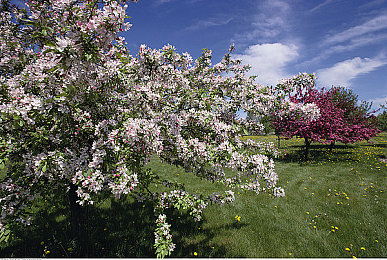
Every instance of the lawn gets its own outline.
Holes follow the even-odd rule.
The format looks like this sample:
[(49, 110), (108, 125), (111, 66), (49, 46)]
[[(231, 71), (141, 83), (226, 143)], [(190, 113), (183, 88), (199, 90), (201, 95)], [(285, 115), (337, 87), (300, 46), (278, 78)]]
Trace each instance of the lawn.
[[(282, 155), (276, 160), (276, 168), (280, 178), (280, 185), (285, 188), (286, 196), (281, 198), (272, 198), (265, 194), (258, 195), (248, 192), (236, 192), (237, 198), (234, 204), (225, 206), (211, 205), (204, 211), (204, 221), (197, 223), (171, 210), (168, 215), (176, 248), (172, 257), (248, 257), (252, 258), (273, 257), (387, 257), (386, 188), (387, 165), (385, 160), (387, 153), (387, 133), (381, 133), (369, 142), (362, 142), (351, 145), (337, 144), (331, 151), (328, 146), (312, 143), (309, 161), (302, 161), (302, 139), (281, 140)], [(88, 257), (154, 257), (153, 245), (153, 213), (150, 205), (129, 198), (123, 203), (105, 196), (96, 205), (88, 209)], [(64, 257), (72, 255), (73, 246), (67, 235), (69, 228), (67, 222), (68, 208), (60, 194), (53, 191), (51, 198), (39, 204), (36, 224), (30, 227), (13, 231), (18, 238), (0, 249), (0, 257)], [(156, 158), (149, 163), (149, 167), (165, 178), (183, 183), (189, 192), (201, 191), (206, 194), (212, 194), (213, 185), (196, 177), (180, 168), (163, 164)], [(264, 141), (278, 142), (275, 136), (260, 136), (258, 137), (244, 137)], [(214, 186), (220, 191), (224, 189), (220, 183)]]

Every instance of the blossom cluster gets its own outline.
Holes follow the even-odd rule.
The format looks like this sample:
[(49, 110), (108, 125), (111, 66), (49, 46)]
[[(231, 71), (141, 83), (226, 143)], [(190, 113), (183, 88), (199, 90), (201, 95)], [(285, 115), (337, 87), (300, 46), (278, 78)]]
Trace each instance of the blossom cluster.
[(174, 249), (175, 245), (172, 241), (172, 236), (170, 233), (170, 226), (166, 221), (166, 215), (164, 214), (160, 214), (157, 219), (156, 222), (157, 227), (154, 233), (155, 235), (155, 241), (154, 246), (156, 249), (156, 255), (159, 257), (164, 258), (165, 256), (169, 256)]

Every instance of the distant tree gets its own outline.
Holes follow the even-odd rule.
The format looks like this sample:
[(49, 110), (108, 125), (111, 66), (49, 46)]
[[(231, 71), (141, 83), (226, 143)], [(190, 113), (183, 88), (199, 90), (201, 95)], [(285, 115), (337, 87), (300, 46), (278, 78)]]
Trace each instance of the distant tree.
[(383, 106), (382, 104), (380, 109), (382, 112), (376, 116), (376, 122), (378, 126), (378, 128), (382, 131), (386, 131), (387, 129), (387, 100), (386, 102)]
[(333, 96), (334, 105), (343, 110), (343, 120), (346, 126), (345, 131), (342, 131), (340, 137), (336, 140), (345, 143), (351, 143), (363, 140), (367, 140), (376, 135), (379, 131), (377, 123), (376, 118), (374, 114), (375, 111), (371, 111), (372, 103), (358, 100), (358, 95), (354, 94), (352, 90), (347, 88), (341, 87), (334, 87), (330, 90), (334, 93)]
[(272, 123), (272, 119), (273, 120), (271, 115), (263, 115), (259, 117), (252, 115), (254, 114), (249, 113), (248, 115), (247, 113), (246, 119), (251, 122), (255, 122), (256, 124), (260, 126), (261, 130), (262, 128), (261, 134), (266, 134), (266, 135), (271, 133), (275, 131), (274, 130)]

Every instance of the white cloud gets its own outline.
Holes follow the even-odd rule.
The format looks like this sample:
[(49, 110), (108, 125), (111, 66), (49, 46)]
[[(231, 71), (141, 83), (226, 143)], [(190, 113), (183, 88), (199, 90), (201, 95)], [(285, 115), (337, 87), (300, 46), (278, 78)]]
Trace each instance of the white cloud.
[(334, 85), (339, 86), (350, 87), (350, 81), (354, 79), (359, 75), (368, 73), (378, 68), (387, 64), (387, 60), (383, 57), (369, 58), (365, 58), (355, 57), (355, 58), (336, 63), (336, 64), (329, 68), (322, 69), (317, 71), (318, 81), (322, 86), (327, 87)]
[(379, 16), (374, 18), (360, 25), (352, 27), (339, 33), (332, 36), (328, 36), (326, 42), (325, 40), (325, 44), (335, 44), (343, 42), (354, 39), (355, 37), (366, 36), (365, 33), (366, 34), (377, 31), (387, 28), (387, 15), (381, 15)]
[(252, 45), (245, 50), (243, 54), (233, 55), (234, 58), (242, 59), (243, 64), (248, 64), (252, 67), (249, 73), (251, 75), (257, 75), (257, 82), (266, 85), (276, 85), (278, 81), (284, 78), (288, 78), (290, 75), (286, 72), (285, 67), (287, 65), (298, 57), (298, 50), (297, 46), (293, 45), (286, 45), (279, 43), (275, 43), (271, 44), (260, 44)]
[(378, 98), (377, 98), (369, 100), (369, 102), (372, 102), (374, 108), (380, 108), (380, 105), (386, 105), (387, 103), (387, 96), (384, 97)]

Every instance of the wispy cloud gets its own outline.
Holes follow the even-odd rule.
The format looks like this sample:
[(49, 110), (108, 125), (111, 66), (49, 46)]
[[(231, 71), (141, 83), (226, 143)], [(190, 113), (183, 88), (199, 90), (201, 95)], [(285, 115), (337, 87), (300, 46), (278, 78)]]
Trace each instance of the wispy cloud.
[[(355, 26), (335, 34), (327, 35), (324, 36), (325, 40), (324, 39), (319, 47), (321, 50), (319, 55), (310, 60), (304, 61), (301, 65), (313, 64), (317, 63), (326, 58), (334, 54), (339, 53), (351, 51), (366, 46), (371, 46), (387, 40), (387, 15), (380, 15), (359, 25)], [(386, 30), (385, 32), (382, 30)]]
[(241, 33), (238, 33), (233, 37), (232, 42), (236, 42), (240, 44), (252, 44), (269, 42), (273, 42), (280, 34), (285, 32), (289, 30), (290, 12), (291, 8), (288, 2), (281, 0), (267, 0), (265, 1), (261, 1), (257, 6), (257, 11), (255, 15), (249, 16), (245, 18), (249, 24), (248, 29)]
[(162, 4), (167, 3), (172, 1), (174, 0), (157, 0), (158, 5), (159, 4)]
[(370, 46), (374, 44), (376, 44), (387, 41), (387, 33), (382, 33), (384, 34), (371, 34), (366, 37), (355, 38), (350, 40), (348, 43), (346, 43), (334, 45), (321, 51), (319, 55), (310, 60), (304, 61), (301, 65), (315, 64), (328, 57), (334, 54), (346, 52), (354, 50), (358, 48), (366, 46)]
[(367, 35), (366, 34), (381, 30), (387, 28), (387, 15), (380, 15), (360, 25), (352, 27), (348, 29), (334, 35), (328, 36), (326, 40), (325, 39), (325, 44), (332, 44), (341, 43), (352, 39), (356, 37), (359, 37)]
[(249, 73), (251, 75), (257, 75), (257, 82), (258, 82), (264, 85), (276, 85), (280, 79), (287, 78), (290, 76), (286, 71), (286, 66), (291, 62), (295, 60), (298, 56), (298, 50), (297, 46), (293, 45), (286, 45), (279, 43), (274, 43), (272, 44), (260, 44), (252, 45), (241, 54), (237, 55), (233, 55), (234, 58), (242, 59), (243, 64), (248, 64), (252, 67)]
[(332, 2), (334, 1), (332, 0), (327, 0), (322, 3), (311, 9), (310, 12), (313, 12), (331, 3)]
[[(155, 6), (157, 6), (168, 3), (177, 1), (175, 0), (157, 0), (154, 2)], [(192, 4), (200, 1), (204, 1), (202, 0), (185, 0), (185, 3)], [(179, 0), (181, 1), (183, 0)]]
[(227, 24), (233, 20), (233, 18), (224, 19), (220, 18), (211, 18), (207, 20), (201, 20), (190, 26), (184, 29), (188, 31), (199, 30), (204, 29), (210, 27), (226, 25)]
[(381, 5), (385, 3), (386, 0), (372, 0), (374, 1), (369, 1), (364, 4), (358, 7), (361, 9), (365, 9), (374, 8)]
[(368, 73), (374, 70), (387, 64), (387, 59), (383, 56), (372, 58), (363, 58), (357, 57), (340, 62), (336, 63), (331, 67), (322, 69), (317, 71), (318, 81), (321, 85), (326, 87), (334, 85), (337, 86), (349, 87), (351, 81), (360, 75)]

